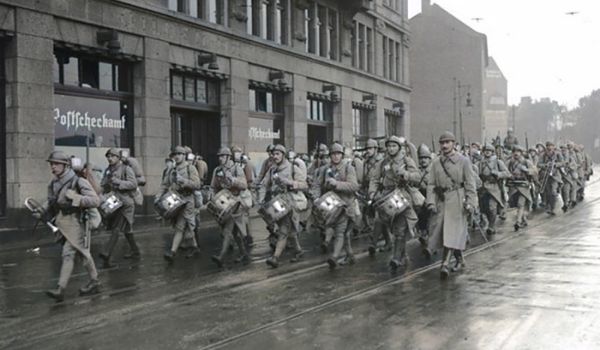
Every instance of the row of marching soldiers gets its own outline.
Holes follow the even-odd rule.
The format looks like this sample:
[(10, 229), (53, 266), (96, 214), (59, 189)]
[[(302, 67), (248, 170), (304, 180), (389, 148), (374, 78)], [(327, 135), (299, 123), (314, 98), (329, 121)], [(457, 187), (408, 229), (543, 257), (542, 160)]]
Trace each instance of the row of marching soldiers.
[[(395, 271), (407, 266), (406, 241), (417, 235), (428, 258), (442, 248), (441, 278), (447, 278), (451, 272), (465, 268), (463, 253), (468, 241), (468, 227), (482, 218), (488, 234), (494, 234), (496, 217), (507, 206), (516, 207), (515, 229), (526, 226), (529, 207), (545, 205), (549, 214), (554, 214), (558, 195), (562, 195), (564, 212), (582, 199), (585, 182), (592, 173), (591, 161), (580, 146), (569, 143), (557, 151), (552, 141), (527, 152), (517, 145), (510, 145), (510, 156), (500, 146), (484, 145), (482, 154), (476, 145), (460, 150), (453, 134), (445, 131), (439, 138), (440, 153), (436, 156), (422, 144), (418, 150), (403, 138), (391, 135), (383, 145), (374, 140), (368, 140), (363, 154), (355, 154), (353, 159), (346, 159), (343, 145), (320, 146), (311, 163), (280, 145), (270, 146), (267, 150), (269, 156), (256, 176), (238, 147), (223, 148), (218, 152), (219, 166), (214, 170), (210, 186), (202, 186), (207, 176), (207, 164), (182, 146), (175, 147), (167, 160), (159, 192), (155, 197), (155, 209), (174, 226), (173, 242), (163, 257), (171, 263), (183, 244), (188, 247), (187, 259), (198, 254), (198, 209), (205, 205), (221, 227), (223, 242), (220, 253), (211, 257), (218, 266), (223, 266), (225, 257), (235, 243), (240, 254), (235, 262), (250, 262), (248, 250), (254, 242), (248, 225), (250, 209), (256, 205), (269, 230), (272, 255), (265, 261), (270, 267), (278, 267), (285, 249), (292, 250), (291, 262), (299, 261), (304, 253), (297, 236), (311, 224), (321, 233), (321, 250), (331, 253), (326, 261), (333, 270), (340, 264), (353, 264), (355, 260), (351, 244), (353, 232), (368, 232), (370, 240), (369, 255), (391, 250), (389, 265)], [(57, 288), (45, 292), (52, 298), (61, 301), (77, 256), (81, 256), (91, 281), (79, 290), (82, 295), (98, 293), (99, 287), (98, 276), (90, 250), (90, 229), (99, 226), (101, 219), (112, 234), (99, 255), (105, 267), (110, 267), (114, 249), (120, 234), (124, 235), (131, 251), (124, 258), (139, 259), (140, 253), (132, 232), (135, 203), (140, 205), (143, 198), (139, 187), (146, 184), (139, 162), (115, 149), (106, 151), (108, 166), (100, 183), (96, 183), (88, 167), (76, 166), (77, 160), (59, 151), (52, 152), (48, 159), (54, 177), (48, 188), (48, 201), (43, 205), (35, 205), (34, 200), (28, 203), (35, 216), (51, 226), (63, 248), (63, 261)], [(386, 244), (378, 250), (381, 236)], [(457, 261), (450, 269), (452, 255)]]

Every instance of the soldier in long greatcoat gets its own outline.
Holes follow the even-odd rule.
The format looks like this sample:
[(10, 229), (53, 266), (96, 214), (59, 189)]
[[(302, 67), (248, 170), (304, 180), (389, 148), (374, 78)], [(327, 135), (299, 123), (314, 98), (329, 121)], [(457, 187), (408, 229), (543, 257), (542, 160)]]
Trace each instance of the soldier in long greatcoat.
[[(97, 293), (99, 288), (98, 275), (90, 250), (90, 238), (83, 211), (87, 208), (95, 208), (99, 206), (101, 200), (86, 179), (78, 177), (70, 167), (70, 160), (62, 151), (53, 151), (47, 160), (50, 164), (51, 171), (54, 176), (48, 187), (48, 200), (43, 210), (48, 213), (44, 219), (49, 220), (55, 216), (55, 224), (60, 230), (57, 234), (57, 241), (62, 243), (62, 263), (57, 288), (46, 291), (47, 296), (61, 302), (64, 298), (64, 293), (73, 270), (76, 256), (79, 255), (83, 257), (83, 264), (90, 278), (89, 283), (80, 289), (80, 294), (85, 295)], [(33, 215), (39, 219), (43, 217), (42, 212), (37, 212)]]
[(547, 141), (544, 152), (540, 157), (538, 164), (538, 168), (540, 172), (539, 177), (541, 184), (540, 192), (543, 194), (543, 198), (546, 205), (546, 210), (549, 215), (555, 215), (555, 211), (556, 201), (559, 194), (559, 189), (563, 182), (563, 180), (559, 168), (563, 166), (563, 158), (561, 154), (555, 150), (555, 144), (551, 141)]
[(483, 157), (479, 163), (478, 170), (480, 178), (482, 182), (482, 186), (479, 192), (479, 202), (482, 212), (486, 216), (488, 223), (487, 234), (496, 234), (495, 226), (497, 214), (497, 206), (504, 206), (500, 186), (500, 182), (511, 176), (503, 161), (497, 158), (494, 152), (494, 147), (490, 144), (484, 144)]
[(442, 154), (432, 162), (427, 192), (426, 202), (429, 209), (436, 214), (430, 235), (428, 249), (433, 251), (442, 246), (444, 247), (440, 272), (441, 279), (449, 277), (449, 266), (453, 251), (456, 250), (457, 263), (452, 271), (457, 271), (464, 267), (464, 258), (461, 252), (466, 248), (468, 233), (468, 216), (473, 214), (475, 208), (478, 204), (477, 199), (475, 176), (469, 158), (459, 154), (455, 149), (455, 136), (449, 132), (444, 132), (439, 139), (440, 148)]

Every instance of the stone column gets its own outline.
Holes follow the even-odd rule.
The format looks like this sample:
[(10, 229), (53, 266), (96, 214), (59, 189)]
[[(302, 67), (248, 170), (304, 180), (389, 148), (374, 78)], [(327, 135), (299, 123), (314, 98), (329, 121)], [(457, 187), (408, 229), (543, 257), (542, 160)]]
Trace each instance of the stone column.
[(31, 196), (39, 201), (45, 201), (46, 189), (51, 176), (46, 159), (54, 147), (53, 88), (53, 42), (50, 36), (53, 30), (52, 16), (17, 8), (15, 13), (17, 33), (9, 42), (6, 49), (6, 130), (7, 212), (13, 226), (31, 222), (28, 216), (16, 215), (18, 210), (23, 207), (24, 199)]
[(293, 89), (290, 93), (286, 94), (284, 109), (284, 121), (286, 133), (286, 145), (288, 148), (292, 148), (298, 153), (308, 151), (307, 138), (306, 102), (307, 95), (306, 86), (306, 77), (299, 75), (294, 75), (293, 80)]
[(248, 78), (249, 68), (247, 62), (231, 58), (230, 62), (231, 70), (230, 77), (225, 84), (222, 96), (222, 117), (221, 121), (222, 135), (222, 144), (226, 146), (230, 146), (234, 143), (245, 148), (248, 140), (248, 132), (249, 124), (248, 120), (249, 98), (249, 83)]
[(345, 147), (354, 147), (353, 136), (352, 105), (353, 89), (350, 87), (342, 86), (340, 90), (340, 102), (335, 105), (334, 112), (333, 140), (338, 140), (343, 142)]
[(369, 136), (374, 137), (381, 136), (385, 135), (386, 130), (385, 129), (385, 124), (386, 122), (385, 117), (384, 104), (384, 100), (383, 96), (379, 96), (375, 95), (376, 99), (377, 105), (375, 110), (371, 111), (370, 116), (372, 116), (369, 121)]
[[(140, 63), (136, 64), (134, 70), (134, 149), (135, 155), (140, 161), (143, 167), (147, 181), (146, 185), (143, 189), (145, 197), (150, 198), (158, 191), (164, 166), (164, 159), (169, 154), (171, 146), (171, 125), (169, 85), (170, 79), (169, 46), (167, 42), (149, 38), (144, 38), (144, 60)], [(152, 199), (145, 201), (145, 213), (151, 212)]]

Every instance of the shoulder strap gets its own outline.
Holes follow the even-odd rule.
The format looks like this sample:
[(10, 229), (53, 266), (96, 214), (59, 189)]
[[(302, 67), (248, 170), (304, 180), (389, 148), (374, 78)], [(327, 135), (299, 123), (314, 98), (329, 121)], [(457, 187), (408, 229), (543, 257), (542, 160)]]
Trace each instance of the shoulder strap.
[(444, 162), (440, 157), (440, 164), (444, 172), (451, 181), (454, 187), (455, 185), (456, 187), (456, 182), (449, 173), (447, 169), (444, 164)]

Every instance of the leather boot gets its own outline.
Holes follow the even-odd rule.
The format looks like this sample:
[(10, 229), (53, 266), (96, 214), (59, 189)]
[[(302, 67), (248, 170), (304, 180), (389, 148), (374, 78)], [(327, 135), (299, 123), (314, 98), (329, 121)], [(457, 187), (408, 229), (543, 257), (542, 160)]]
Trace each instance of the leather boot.
[(452, 255), (452, 249), (451, 249), (444, 247), (440, 272), (440, 278), (443, 280), (448, 278), (450, 272), (449, 270), (449, 266)]
[(464, 258), (462, 251), (458, 250), (454, 250), (454, 256), (456, 260), (456, 263), (454, 267), (452, 267), (451, 271), (454, 272), (459, 272), (465, 269), (466, 266)]
[(223, 263), (221, 257), (214, 255), (210, 257), (212, 258), (211, 259), (217, 266), (217, 267), (221, 268), (223, 267)]
[(55, 289), (51, 289), (46, 291), (45, 294), (51, 298), (55, 299), (57, 303), (58, 302), (62, 302), (64, 299), (64, 291), (62, 287), (59, 286)]
[(100, 285), (99, 281), (96, 279), (91, 279), (87, 284), (79, 289), (79, 294), (82, 296), (95, 294), (99, 293), (99, 289)]
[(296, 255), (289, 261), (293, 263), (300, 261), (300, 259), (304, 256), (304, 252), (302, 251), (298, 251), (294, 254)]
[(110, 259), (110, 255), (108, 255), (105, 253), (100, 253), (99, 256), (103, 261), (103, 268), (111, 268), (115, 266), (115, 265), (111, 263)]
[(327, 261), (328, 264), (330, 269), (332, 270), (336, 268), (338, 265), (337, 260), (332, 257), (330, 257)]
[(170, 264), (174, 262), (174, 260), (175, 252), (174, 252), (170, 250), (163, 255), (164, 259)]
[(270, 257), (266, 259), (266, 264), (272, 267), (273, 268), (277, 268), (279, 265), (279, 260), (277, 257), (273, 256)]
[(368, 247), (368, 252), (370, 257), (371, 257), (375, 256), (376, 252), (377, 251), (375, 246), (372, 245)]
[(126, 259), (140, 259), (140, 252), (138, 247), (135, 241), (134, 237), (132, 233), (128, 233), (124, 235), (130, 247), (130, 252), (122, 256)]
[(185, 258), (188, 259), (195, 257), (200, 255), (200, 249), (196, 246), (197, 247), (192, 247), (190, 251), (186, 254)]

